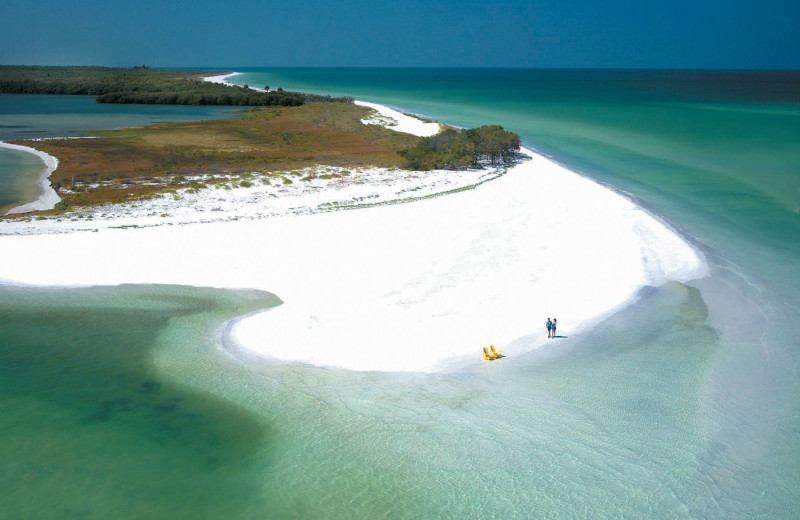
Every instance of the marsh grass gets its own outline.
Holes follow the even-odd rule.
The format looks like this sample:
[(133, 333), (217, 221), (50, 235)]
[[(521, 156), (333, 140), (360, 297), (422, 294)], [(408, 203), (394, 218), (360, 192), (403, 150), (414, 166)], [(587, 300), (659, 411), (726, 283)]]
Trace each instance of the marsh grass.
[[(89, 206), (143, 199), (187, 188), (193, 190), (214, 186), (230, 189), (234, 186), (252, 186), (257, 171), (262, 178), (272, 172), (286, 184), (293, 183), (289, 176), (315, 178), (300, 170), (321, 164), (337, 167), (400, 167), (404, 161), (397, 152), (417, 143), (418, 137), (360, 123), (370, 110), (350, 103), (307, 103), (299, 107), (260, 107), (246, 111), (243, 118), (158, 124), (146, 127), (93, 132), (95, 139), (73, 139), (15, 142), (43, 150), (59, 159), (59, 167), (51, 176), (51, 183), (63, 200), (50, 213), (58, 213), (76, 206)], [(334, 172), (325, 172), (324, 179), (340, 175)]]

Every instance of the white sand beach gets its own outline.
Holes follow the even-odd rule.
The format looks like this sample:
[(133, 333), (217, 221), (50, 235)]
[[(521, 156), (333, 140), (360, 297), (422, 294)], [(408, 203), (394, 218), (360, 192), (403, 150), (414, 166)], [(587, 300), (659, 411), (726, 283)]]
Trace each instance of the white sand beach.
[(373, 109), (375, 114), (361, 121), (365, 124), (378, 124), (397, 131), (420, 136), (432, 136), (439, 132), (440, 127), (438, 123), (434, 122), (428, 122), (412, 117), (407, 116), (389, 107), (383, 105), (356, 100), (355, 104)]
[[(204, 77), (203, 81), (214, 83), (218, 83), (222, 84), (233, 85), (227, 81), (229, 78), (237, 76), (243, 74), (238, 72), (234, 72), (222, 75)], [(253, 90), (260, 92), (267, 92), (267, 90), (255, 87), (249, 86), (247, 87)]]
[[(11, 254), (0, 255), (0, 278), (6, 282), (42, 286), (74, 286), (152, 283), (259, 289), (276, 293), (285, 304), (236, 322), (230, 336), (245, 349), (279, 360), (360, 370), (431, 371), (480, 362), (481, 347), (493, 344), (512, 357), (531, 350), (546, 342), (545, 318), (558, 317), (561, 334), (572, 337), (586, 333), (592, 323), (630, 301), (642, 286), (702, 277), (708, 270), (700, 254), (668, 227), (620, 195), (526, 149), (527, 158), (504, 175), (467, 190), (401, 204), (379, 205), (346, 211), (286, 213), (268, 218), (119, 229), (96, 227), (95, 232), (57, 233), (44, 222), (41, 234), (0, 236), (0, 249)], [(395, 128), (416, 129), (422, 121), (394, 112)], [(0, 224), (0, 233), (15, 232)]]
[(8, 214), (24, 213), (34, 211), (52, 209), (61, 200), (50, 184), (49, 177), (58, 166), (58, 159), (44, 152), (30, 147), (8, 143), (0, 141), (0, 147), (23, 151), (35, 155), (41, 159), (44, 164), (43, 170), (39, 180), (39, 196), (33, 201), (15, 207), (8, 211)]
[(230, 73), (221, 75), (204, 77), (203, 81), (214, 83), (229, 84), (228, 80), (226, 79), (240, 75), (242, 74), (238, 72), (234, 72)]

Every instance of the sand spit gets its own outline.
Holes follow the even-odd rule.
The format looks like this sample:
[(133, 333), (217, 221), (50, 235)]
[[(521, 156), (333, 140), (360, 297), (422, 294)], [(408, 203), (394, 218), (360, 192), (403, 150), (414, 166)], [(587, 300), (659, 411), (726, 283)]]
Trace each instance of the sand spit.
[(439, 124), (435, 122), (427, 122), (417, 118), (408, 116), (390, 108), (382, 105), (356, 100), (355, 104), (373, 109), (375, 112), (368, 117), (360, 121), (365, 124), (377, 124), (399, 132), (409, 133), (414, 135), (423, 136), (432, 136), (439, 132), (440, 128)]
[[(320, 167), (293, 196), (279, 191), (290, 184), (260, 183), (261, 197), (251, 208), (269, 208), (272, 200), (285, 209), (259, 218), (229, 219), (255, 186), (230, 187), (237, 194), (212, 222), (150, 226), (164, 215), (130, 214), (130, 227), (97, 224), (121, 219), (94, 214), (90, 233), (71, 233), (74, 222), (2, 223), (0, 233), (0, 249), (12, 253), (0, 256), (0, 278), (8, 282), (46, 286), (114, 285), (124, 283), (157, 283), (268, 290), (286, 302), (277, 308), (242, 319), (232, 327), (231, 336), (242, 347), (274, 359), (359, 370), (432, 371), (478, 363), (480, 348), (493, 342), (512, 358), (545, 343), (544, 318), (557, 316), (562, 334), (582, 335), (593, 323), (631, 301), (642, 286), (662, 284), (669, 280), (685, 281), (706, 275), (707, 267), (701, 256), (674, 231), (620, 195), (527, 149), (527, 158), (504, 173), (465, 173), (473, 189), (455, 189), (460, 172), (424, 173), (384, 171), (339, 172)], [(337, 183), (346, 177), (372, 179), (347, 185), (340, 200), (357, 201), (358, 197), (389, 201), (420, 190), (423, 196), (405, 204), (371, 203), (350, 211), (318, 211), (321, 206), (337, 199)], [(210, 202), (185, 195), (161, 201), (168, 214)], [(423, 122), (400, 114), (377, 123), (394, 126)], [(220, 187), (198, 191), (214, 194)], [(25, 224), (27, 232), (12, 226)]]
[(479, 348), (492, 342), (513, 356), (532, 349), (545, 342), (542, 320), (548, 316), (558, 316), (562, 331), (570, 335), (629, 301), (643, 285), (695, 278), (705, 274), (705, 262), (677, 234), (626, 199), (542, 157), (531, 154), (531, 159), (511, 168), (507, 174), (469, 190), (406, 204), (380, 205), (358, 210), (283, 216), (254, 220), (131, 229), (101, 229), (97, 232), (0, 237), (0, 248), (14, 253), (0, 257), (0, 278), (11, 282), (50, 286), (111, 285), (123, 283), (165, 283), (237, 288), (258, 288), (276, 293), (285, 303), (275, 309), (243, 319), (233, 327), (232, 336), (245, 348), (278, 359), (360, 370), (431, 371), (462, 363), (478, 362)]

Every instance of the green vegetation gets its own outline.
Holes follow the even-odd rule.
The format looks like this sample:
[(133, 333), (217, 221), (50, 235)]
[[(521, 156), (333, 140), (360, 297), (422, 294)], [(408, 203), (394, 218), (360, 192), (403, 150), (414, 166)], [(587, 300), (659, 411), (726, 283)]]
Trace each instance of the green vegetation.
[(41, 141), (14, 141), (45, 151), (59, 159), (59, 166), (49, 179), (62, 200), (52, 214), (79, 207), (141, 199), (186, 188), (194, 189), (215, 186), (225, 189), (252, 184), (255, 179), (271, 178), (287, 184), (294, 182), (288, 176), (302, 177), (301, 169), (322, 164), (341, 167), (401, 167), (404, 159), (397, 152), (415, 144), (419, 138), (374, 125), (361, 124), (371, 109), (348, 103), (308, 102), (298, 107), (259, 107), (247, 110), (242, 118), (158, 124), (147, 127), (94, 132), (95, 139), (56, 139)]
[(418, 170), (445, 169), (459, 169), (479, 166), (486, 163), (494, 164), (515, 162), (520, 146), (520, 138), (517, 134), (506, 131), (499, 125), (485, 125), (478, 128), (462, 130), (448, 128), (433, 136), (420, 138), (417, 144), (399, 152), (406, 160), (406, 167)]
[[(370, 167), (428, 169), (442, 168), (455, 169), (515, 161), (521, 138), (497, 125), (465, 130), (445, 129), (436, 136), (423, 138), (360, 122), (373, 111), (352, 103), (352, 98), (321, 97), (281, 91), (266, 93), (200, 81), (215, 71), (155, 70), (144, 67), (117, 69), (98, 67), (46, 67), (0, 66), (0, 92), (97, 95), (100, 102), (185, 104), (262, 105), (242, 112), (243, 118), (156, 124), (148, 127), (91, 132), (93, 139), (50, 139), (42, 141), (15, 141), (45, 151), (59, 159), (59, 167), (49, 178), (62, 201), (50, 213), (59, 214), (76, 208), (144, 199), (159, 194), (175, 194), (178, 190), (223, 189), (254, 186), (254, 182), (288, 184), (310, 180), (313, 176), (300, 170), (322, 164), (337, 167)], [(328, 180), (345, 175), (336, 169), (313, 174)]]
[(130, 69), (84, 66), (57, 67), (53, 66), (0, 66), (0, 93), (27, 94), (53, 94), (94, 95), (99, 103), (192, 105), (261, 106), (299, 106), (308, 101), (325, 101), (352, 102), (352, 98), (336, 98), (283, 91), (259, 92), (246, 88), (202, 81), (202, 77), (224, 73), (220, 71), (156, 70), (145, 67), (137, 67)]

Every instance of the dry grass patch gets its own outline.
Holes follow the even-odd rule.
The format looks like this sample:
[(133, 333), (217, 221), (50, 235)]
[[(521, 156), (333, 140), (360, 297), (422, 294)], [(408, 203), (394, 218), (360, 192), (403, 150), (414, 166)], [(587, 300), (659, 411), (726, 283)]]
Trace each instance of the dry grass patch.
[(74, 139), (15, 142), (42, 150), (60, 159), (59, 167), (51, 177), (52, 184), (64, 201), (61, 207), (94, 205), (143, 198), (190, 185), (186, 177), (224, 174), (244, 177), (252, 172), (292, 171), (315, 165), (398, 167), (405, 161), (396, 152), (417, 143), (418, 138), (373, 125), (363, 125), (360, 121), (371, 109), (347, 103), (307, 103), (299, 107), (262, 107), (245, 111), (244, 117), (221, 120), (156, 124), (149, 127), (96, 132), (95, 139)]

